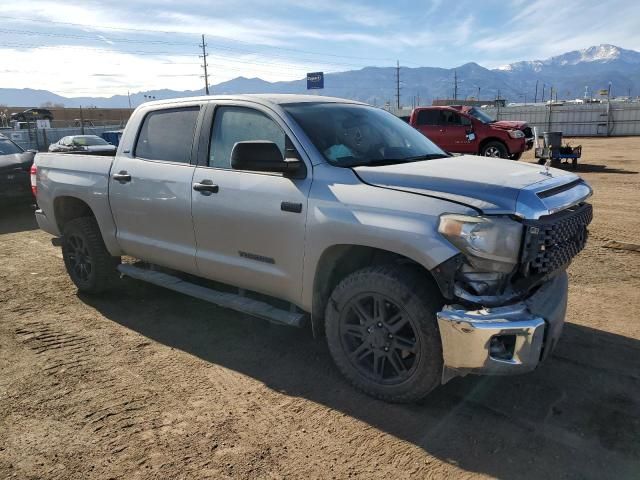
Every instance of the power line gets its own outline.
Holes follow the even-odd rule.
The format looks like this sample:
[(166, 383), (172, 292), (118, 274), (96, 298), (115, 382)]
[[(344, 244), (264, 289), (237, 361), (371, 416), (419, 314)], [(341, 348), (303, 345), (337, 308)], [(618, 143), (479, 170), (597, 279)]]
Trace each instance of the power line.
[[(91, 28), (98, 30), (105, 30), (126, 31), (146, 33), (181, 35), (200, 35), (199, 33), (179, 31), (169, 31), (149, 29), (142, 29), (126, 27), (116, 27), (103, 25), (87, 24), (81, 24), (70, 22), (64, 22), (45, 20), (23, 17), (0, 15), (0, 18), (8, 19), (18, 21), (25, 21), (30, 22), (72, 26), (84, 29)], [(213, 35), (214, 38), (219, 38), (224, 40), (253, 46), (258, 45), (262, 47), (270, 48), (285, 51), (297, 52), (311, 55), (326, 56), (338, 58), (348, 58), (362, 60), (372, 60), (385, 62), (389, 62), (390, 58), (376, 57), (367, 57), (312, 51), (280, 46), (276, 46), (255, 42), (248, 42), (218, 35)], [(418, 64), (414, 62), (403, 60), (404, 63)]]
[[(154, 40), (136, 40), (124, 38), (107, 38), (99, 36), (70, 34), (63, 34), (47, 32), (41, 32), (22, 30), (0, 29), (0, 33), (5, 33), (15, 35), (44, 36), (58, 38), (83, 39), (111, 43), (142, 44), (147, 44), (171, 46), (180, 46), (187, 45), (192, 46), (193, 42), (174, 42)], [(218, 49), (233, 52), (238, 52), (262, 56), (263, 52), (218, 44), (212, 44)], [(344, 66), (354, 68), (354, 67), (361, 68), (369, 65), (324, 61), (322, 63), (335, 66)], [(268, 57), (289, 59), (293, 57), (278, 54), (268, 53)], [(310, 61), (316, 61), (306, 58), (299, 60)], [(125, 49), (121, 51), (127, 53)], [(309, 55), (307, 52), (302, 54)]]
[[(194, 53), (188, 53), (180, 51), (171, 51), (125, 50), (120, 50), (82, 45), (57, 45), (39, 44), (33, 43), (29, 44), (15, 43), (6, 43), (0, 43), (0, 46), (11, 48), (54, 48), (77, 49), (85, 49), (123, 54), (130, 54), (142, 56), (161, 56), (184, 57), (192, 57)], [(218, 58), (239, 63), (244, 63), (252, 65), (271, 65), (280, 66), (287, 70), (294, 68), (302, 69), (317, 68), (315, 63), (308, 59), (303, 59), (304, 61), (297, 65), (291, 63), (260, 61), (249, 61), (221, 55), (211, 55)], [(322, 65), (355, 68), (363, 68), (369, 65), (337, 63), (322, 61)], [(245, 52), (254, 55), (260, 55), (259, 53), (246, 50), (240, 50), (229, 47), (216, 47), (224, 50)]]

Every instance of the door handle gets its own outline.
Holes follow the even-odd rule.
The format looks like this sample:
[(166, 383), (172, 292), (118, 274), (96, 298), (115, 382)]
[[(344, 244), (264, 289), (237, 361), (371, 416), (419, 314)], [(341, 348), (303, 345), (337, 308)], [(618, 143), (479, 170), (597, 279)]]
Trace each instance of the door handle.
[(213, 193), (218, 193), (219, 189), (218, 185), (213, 184), (211, 180), (203, 180), (199, 183), (193, 183), (193, 190), (197, 191), (204, 195), (210, 195)]
[(301, 213), (302, 211), (302, 203), (298, 203), (290, 202), (283, 201), (282, 203), (281, 201), (281, 210), (283, 211), (297, 213)]
[(112, 178), (117, 181), (121, 183), (131, 182), (131, 175), (129, 174), (125, 171), (119, 171), (121, 172), (112, 175)]

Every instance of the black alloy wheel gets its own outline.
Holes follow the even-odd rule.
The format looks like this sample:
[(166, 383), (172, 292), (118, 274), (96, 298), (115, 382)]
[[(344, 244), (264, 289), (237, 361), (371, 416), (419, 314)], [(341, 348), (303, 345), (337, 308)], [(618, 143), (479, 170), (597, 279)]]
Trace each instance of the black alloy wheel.
[(354, 368), (362, 375), (379, 384), (390, 385), (401, 383), (413, 375), (419, 361), (420, 351), (419, 339), (416, 333), (417, 326), (405, 310), (386, 296), (378, 293), (367, 292), (353, 298), (341, 314), (339, 329), (343, 348)]
[(93, 263), (91, 255), (83, 238), (77, 235), (73, 235), (67, 238), (68, 246), (68, 252), (69, 259), (73, 273), (81, 282), (88, 282), (93, 272)]

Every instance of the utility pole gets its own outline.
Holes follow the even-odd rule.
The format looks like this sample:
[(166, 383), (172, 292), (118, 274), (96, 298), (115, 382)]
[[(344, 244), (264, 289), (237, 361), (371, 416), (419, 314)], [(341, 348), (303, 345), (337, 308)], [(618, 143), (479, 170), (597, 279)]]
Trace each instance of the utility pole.
[(128, 94), (128, 103), (130, 112), (130, 114), (132, 109), (131, 102), (130, 93), (128, 89), (127, 96)]
[(480, 96), (481, 88), (479, 85), (478, 90), (477, 100), (480, 101)]
[(457, 73), (456, 69), (455, 71), (454, 69), (454, 100), (457, 100), (458, 92)]
[(544, 103), (545, 94), (545, 90), (546, 84), (543, 83), (542, 95), (541, 102)]
[(534, 104), (537, 103), (538, 84), (538, 80), (536, 80), (535, 94), (534, 99)]
[(400, 107), (400, 71), (399, 60), (397, 60), (396, 75), (396, 98), (397, 108), (399, 111)]
[(204, 34), (202, 34), (202, 43), (203, 44), (199, 45), (202, 49), (202, 55), (198, 57), (203, 59), (203, 64), (202, 66), (204, 69), (205, 89), (206, 95), (209, 95), (209, 88), (208, 75), (207, 66), (208, 68), (207, 59), (206, 46)]
[(83, 112), (82, 105), (80, 105), (79, 111), (81, 127), (81, 134), (83, 135), (85, 134), (84, 123)]

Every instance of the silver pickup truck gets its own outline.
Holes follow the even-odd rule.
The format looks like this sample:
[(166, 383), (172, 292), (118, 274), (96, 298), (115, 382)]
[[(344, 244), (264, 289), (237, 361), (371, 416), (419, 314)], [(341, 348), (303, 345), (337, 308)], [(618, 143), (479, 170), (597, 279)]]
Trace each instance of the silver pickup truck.
[(286, 95), (206, 96), (153, 102), (138, 106), (127, 125), (115, 157), (43, 153), (36, 156), (33, 180), (39, 206), (36, 215), (39, 227), (55, 236), (54, 243), (61, 245), (67, 271), (80, 292), (99, 293), (126, 275), (279, 323), (300, 326), (310, 323), (314, 335), (325, 335), (336, 366), (356, 387), (373, 396), (393, 402), (415, 401), (454, 376), (472, 374), (512, 374), (530, 371), (549, 356), (561, 334), (567, 303), (567, 265), (585, 246), (593, 208), (585, 201), (593, 190), (576, 175), (547, 167), (472, 156), (450, 156), (400, 119), (380, 109), (352, 101), (318, 96)]

